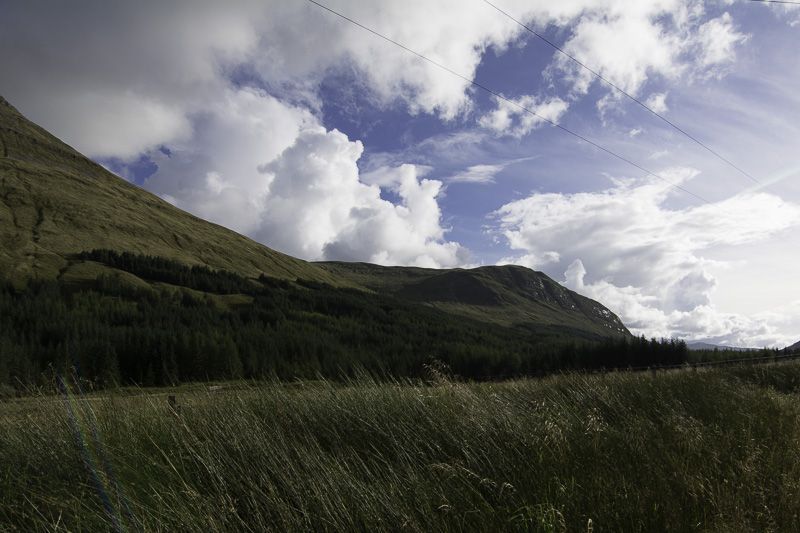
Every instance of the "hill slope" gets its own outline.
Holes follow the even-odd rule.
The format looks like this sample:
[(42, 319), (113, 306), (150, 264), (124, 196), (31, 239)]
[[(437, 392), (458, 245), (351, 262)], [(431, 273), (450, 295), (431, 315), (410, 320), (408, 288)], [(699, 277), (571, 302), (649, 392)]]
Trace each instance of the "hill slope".
[(202, 264), (252, 277), (265, 273), (274, 277), (292, 279), (298, 278), (337, 283), (327, 272), (311, 264), (272, 250), (232, 231), (190, 215), (156, 196), (112, 174), (23, 117), (17, 110), (0, 97), (0, 274), (14, 281), (36, 278), (53, 279), (69, 267), (71, 254), (98, 248), (143, 253), (169, 258), (189, 264)]
[(405, 267), (385, 267), (363, 263), (324, 262), (316, 263), (337, 277), (348, 279), (353, 283), (407, 300), (428, 304), (445, 311), (507, 326), (539, 327), (569, 333), (587, 332), (602, 336), (630, 334), (618, 317), (601, 304), (567, 289), (544, 274), (521, 266), (488, 266), (471, 269), (440, 270)]
[[(78, 254), (98, 248), (161, 257), (189, 265), (202, 265), (255, 279), (262, 274), (276, 278), (302, 280), (359, 288), (372, 292), (387, 293), (396, 300), (433, 307), (448, 314), (467, 317), (484, 323), (526, 328), (530, 332), (589, 338), (630, 335), (620, 320), (601, 304), (566, 289), (544, 274), (516, 266), (442, 270), (399, 267), (383, 267), (361, 263), (310, 263), (279, 253), (234, 232), (191, 215), (107, 171), (27, 119), (0, 97), (0, 276), (19, 285), (29, 279), (92, 280), (108, 270), (121, 274), (116, 267), (78, 259)], [(129, 285), (140, 286), (150, 284), (127, 272), (123, 276)]]

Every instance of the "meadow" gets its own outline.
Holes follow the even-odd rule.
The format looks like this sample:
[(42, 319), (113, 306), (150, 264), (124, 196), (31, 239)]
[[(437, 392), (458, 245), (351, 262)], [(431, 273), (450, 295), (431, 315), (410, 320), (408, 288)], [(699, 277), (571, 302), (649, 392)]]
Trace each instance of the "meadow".
[(82, 395), (73, 383), (61, 392), (0, 402), (0, 531), (737, 531), (800, 531), (800, 362), (780, 364), (638, 373), (575, 374), (493, 383), (462, 383), (432, 368), (429, 380), (385, 382), (363, 377), (347, 382), (234, 382), (169, 389), (117, 389)]

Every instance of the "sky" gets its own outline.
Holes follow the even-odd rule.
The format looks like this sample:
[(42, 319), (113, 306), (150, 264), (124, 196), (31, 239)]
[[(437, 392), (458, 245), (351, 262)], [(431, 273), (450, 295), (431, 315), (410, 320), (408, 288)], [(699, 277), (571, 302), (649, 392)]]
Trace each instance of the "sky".
[[(30, 118), (119, 175), (190, 212), (233, 229), (277, 250), (309, 260), (341, 260), (443, 268), (516, 263), (544, 272), (566, 286), (607, 305), (634, 333), (740, 346), (783, 346), (800, 340), (800, 120), (800, 7), (738, 0), (526, 0), (494, 0), (496, 5), (718, 153), (717, 157), (543, 42), (483, 0), (319, 0), (325, 5), (456, 72), (458, 77), (307, 1), (50, 2), (35, 0), (3, 3), (0, 21), (0, 93)], [(554, 124), (574, 132), (635, 165), (575, 137)]]

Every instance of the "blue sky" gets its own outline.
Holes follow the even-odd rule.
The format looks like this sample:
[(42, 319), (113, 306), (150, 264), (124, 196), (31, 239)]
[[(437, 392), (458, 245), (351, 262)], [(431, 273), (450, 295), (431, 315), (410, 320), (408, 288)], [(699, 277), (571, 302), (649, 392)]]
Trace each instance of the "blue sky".
[(437, 267), (514, 263), (532, 267), (612, 308), (634, 332), (741, 345), (784, 345), (800, 338), (800, 282), (794, 272), (800, 256), (800, 164), (797, 159), (800, 8), (743, 1), (636, 0), (505, 1), (498, 4), (758, 178), (755, 183), (614, 91), (480, 0), (354, 2), (330, 0), (327, 5), (587, 137), (707, 200), (702, 202), (590, 146), (390, 44), (307, 2), (177, 2), (166, 5), (120, 5), (84, 0), (68, 8), (35, 1), (10, 7), (0, 26), (0, 52), (9, 75), (0, 80), (0, 92), (34, 120), (123, 177), (200, 216), (223, 224), (279, 250), (311, 260), (339, 259)]

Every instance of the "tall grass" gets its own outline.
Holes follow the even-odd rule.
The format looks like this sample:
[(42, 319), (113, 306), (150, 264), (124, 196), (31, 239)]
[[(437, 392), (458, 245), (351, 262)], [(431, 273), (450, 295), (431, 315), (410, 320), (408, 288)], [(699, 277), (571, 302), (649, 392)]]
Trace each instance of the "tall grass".
[(364, 378), (352, 383), (230, 384), (220, 390), (189, 390), (177, 393), (178, 408), (171, 407), (164, 394), (119, 392), (90, 398), (44, 396), (0, 404), (0, 530), (295, 531), (299, 530), (362, 531), (503, 531), (799, 531), (800, 519), (800, 363), (771, 366), (652, 374), (569, 375), (544, 379), (485, 384), (468, 384), (439, 380), (436, 384), (380, 383)]

